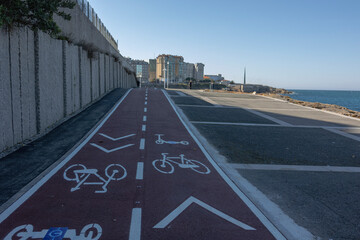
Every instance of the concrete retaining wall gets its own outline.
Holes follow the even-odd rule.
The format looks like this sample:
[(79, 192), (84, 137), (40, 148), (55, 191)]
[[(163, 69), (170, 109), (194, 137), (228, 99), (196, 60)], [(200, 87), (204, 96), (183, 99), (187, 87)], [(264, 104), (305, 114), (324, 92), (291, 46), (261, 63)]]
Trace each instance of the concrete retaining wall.
[(89, 45), (94, 47), (102, 52), (106, 53), (119, 59), (123, 66), (131, 70), (131, 71), (135, 71), (131, 66), (119, 52), (119, 51), (112, 46), (94, 25), (84, 13), (77, 4), (73, 9), (63, 9), (64, 12), (71, 14), (71, 20), (67, 21), (60, 17), (54, 14), (54, 19), (62, 31), (62, 34), (70, 39), (75, 43), (80, 43)]
[(27, 28), (15, 29), (10, 33), (0, 28), (0, 152), (5, 150), (45, 132), (57, 125), (65, 118), (78, 112), (117, 87), (137, 87), (136, 80), (133, 74), (121, 74), (125, 72), (121, 62), (116, 59), (111, 55), (96, 52), (91, 54), (82, 48), (64, 41), (52, 39), (46, 34), (42, 32), (35, 33)]

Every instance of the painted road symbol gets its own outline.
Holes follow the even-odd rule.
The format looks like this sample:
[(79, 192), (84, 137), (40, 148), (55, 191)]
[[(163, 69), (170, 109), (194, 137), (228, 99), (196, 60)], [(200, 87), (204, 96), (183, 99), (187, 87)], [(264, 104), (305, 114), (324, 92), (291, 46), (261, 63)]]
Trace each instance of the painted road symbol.
[(51, 228), (50, 228), (43, 239), (44, 240), (62, 240), (65, 234), (68, 229), (69, 228), (53, 227)]
[(193, 203), (194, 203), (202, 207), (216, 215), (231, 223), (235, 224), (235, 225), (244, 229), (245, 230), (256, 230), (256, 229), (231, 217), (203, 202), (196, 198), (191, 196), (180, 205), (162, 220), (153, 227), (154, 228), (164, 228), (167, 226), (177, 217), (187, 208)]
[(201, 174), (209, 174), (210, 170), (207, 166), (200, 162), (196, 160), (191, 160), (184, 157), (184, 154), (180, 154), (179, 157), (168, 157), (167, 154), (169, 153), (161, 153), (163, 157), (163, 159), (157, 159), (152, 162), (153, 165), (156, 170), (162, 173), (168, 174), (172, 174), (174, 172), (174, 168), (173, 164), (175, 164), (184, 169), (189, 168), (196, 172), (200, 173)]
[[(133, 144), (129, 144), (122, 146), (111, 149), (107, 149), (94, 143), (91, 143), (89, 144), (107, 153), (109, 153), (122, 149), (129, 147), (135, 145)], [(118, 138), (114, 138), (102, 133), (100, 133), (98, 134), (113, 141), (116, 141), (130, 137), (135, 135), (136, 134), (132, 134), (125, 136), (123, 136)]]
[[(38, 232), (34, 231), (34, 225), (28, 224), (26, 225), (22, 225), (15, 228), (3, 239), (6, 240), (10, 240), (17, 239), (21, 240), (34, 239), (45, 239), (51, 229), (44, 229)], [(79, 235), (76, 235), (76, 229), (71, 229), (67, 230), (62, 238), (68, 239), (75, 240), (99, 240), (102, 234), (102, 229), (100, 225), (96, 224), (89, 224), (84, 226)], [(51, 239), (58, 239), (56, 238), (48, 238)], [(57, 233), (54, 231), (53, 235)], [(58, 227), (53, 229), (59, 229)]]
[[(75, 164), (68, 167), (64, 172), (63, 176), (65, 180), (70, 181), (74, 181), (78, 184), (75, 187), (71, 188), (71, 192), (79, 190), (81, 185), (102, 185), (102, 190), (95, 191), (95, 193), (107, 193), (107, 186), (111, 180), (117, 181), (121, 180), (126, 177), (127, 173), (125, 168), (119, 164), (109, 164), (105, 170), (106, 179), (100, 176), (97, 169), (87, 169), (84, 165), (80, 164)], [(85, 182), (90, 176), (94, 176), (100, 180), (99, 182)]]
[(117, 138), (113, 138), (105, 134), (101, 133), (98, 134), (113, 141), (117, 141), (123, 139), (133, 136), (137, 135), (136, 134), (132, 134), (125, 136), (124, 136)]
[(166, 141), (162, 139), (161, 140), (161, 136), (164, 136), (164, 134), (154, 134), (158, 136), (158, 139), (156, 140), (156, 144), (178, 144), (187, 145), (190, 143), (187, 141), (178, 141), (180, 142), (173, 141)]

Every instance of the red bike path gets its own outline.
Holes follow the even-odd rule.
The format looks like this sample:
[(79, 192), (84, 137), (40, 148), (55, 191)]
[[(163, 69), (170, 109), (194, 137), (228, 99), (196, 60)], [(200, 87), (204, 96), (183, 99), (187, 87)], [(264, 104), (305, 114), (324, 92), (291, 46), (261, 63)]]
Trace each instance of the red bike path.
[(64, 160), (17, 201), (0, 215), (0, 239), (129, 239), (133, 240), (148, 239), (285, 239), (269, 221), (255, 208), (211, 159), (183, 125), (166, 94), (160, 89), (143, 89), (130, 90), (92, 133), (68, 156)]

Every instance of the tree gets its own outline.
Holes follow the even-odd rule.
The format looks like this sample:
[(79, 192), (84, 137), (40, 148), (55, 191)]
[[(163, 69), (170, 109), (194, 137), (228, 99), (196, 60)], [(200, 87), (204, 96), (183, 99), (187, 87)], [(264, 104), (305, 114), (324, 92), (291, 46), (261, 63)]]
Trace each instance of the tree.
[(233, 81), (231, 81), (230, 84), (235, 84), (235, 82)]
[(71, 9), (75, 6), (75, 2), (71, 0), (2, 0), (0, 4), (0, 27), (5, 26), (9, 30), (15, 27), (19, 27), (26, 26), (35, 31), (39, 29), (53, 37), (59, 37), (61, 30), (53, 19), (53, 15), (56, 14), (66, 20), (70, 20), (71, 16), (63, 11), (59, 10), (61, 8), (67, 8)]

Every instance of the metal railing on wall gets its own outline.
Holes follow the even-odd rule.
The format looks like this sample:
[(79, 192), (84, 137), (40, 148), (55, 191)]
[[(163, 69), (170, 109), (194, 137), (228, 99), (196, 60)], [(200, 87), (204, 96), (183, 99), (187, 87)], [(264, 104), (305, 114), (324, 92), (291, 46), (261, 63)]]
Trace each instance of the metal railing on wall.
[(118, 49), (118, 45), (117, 43), (110, 33), (101, 21), (101, 20), (96, 13), (87, 0), (77, 0), (77, 4), (81, 7), (80, 8), (83, 12), (89, 19), (93, 24), (107, 40), (117, 51)]

